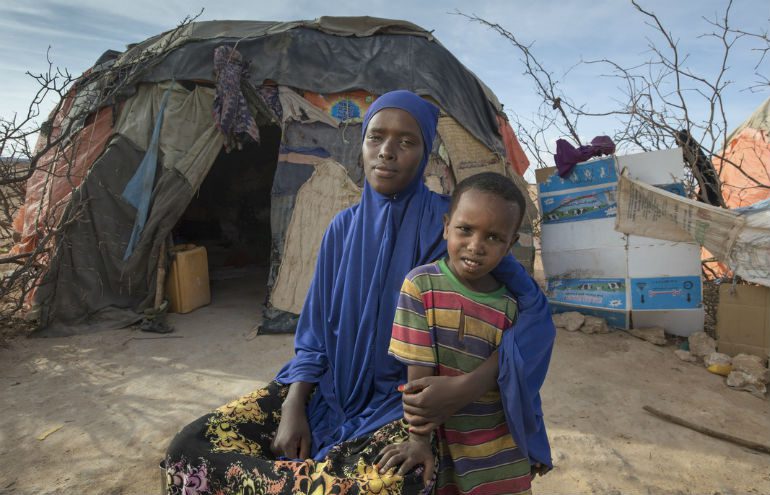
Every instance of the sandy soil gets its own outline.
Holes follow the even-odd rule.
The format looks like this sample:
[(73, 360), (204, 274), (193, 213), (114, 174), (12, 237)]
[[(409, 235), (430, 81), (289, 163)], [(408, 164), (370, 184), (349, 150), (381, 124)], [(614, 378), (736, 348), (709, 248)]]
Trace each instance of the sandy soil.
[[(163, 338), (133, 330), (112, 331), (89, 336), (54, 339), (16, 339), (0, 352), (0, 494), (88, 493), (101, 494), (159, 494), (160, 476), (158, 464), (168, 443), (179, 428), (205, 412), (266, 383), (292, 354), (292, 336), (253, 336), (264, 289), (246, 289), (236, 280), (214, 282), (214, 304), (187, 315), (172, 316), (176, 338)], [(731, 434), (770, 445), (770, 402), (726, 388), (721, 377), (707, 373), (703, 368), (680, 362), (673, 354), (673, 347), (659, 348), (619, 332), (607, 335), (559, 334), (543, 399), (556, 467), (553, 472), (535, 482), (536, 493), (753, 493), (770, 494), (770, 456), (756, 453), (659, 420), (641, 409), (645, 404)]]

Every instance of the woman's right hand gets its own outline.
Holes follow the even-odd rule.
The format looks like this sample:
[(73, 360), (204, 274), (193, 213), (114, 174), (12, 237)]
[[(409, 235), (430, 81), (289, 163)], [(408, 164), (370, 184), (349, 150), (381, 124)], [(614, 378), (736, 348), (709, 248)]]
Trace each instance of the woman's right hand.
[(274, 455), (281, 456), (291, 459), (307, 459), (310, 454), (311, 438), (309, 424), (307, 420), (304, 401), (298, 400), (288, 400), (283, 403), (280, 422), (275, 436), (271, 445), (271, 449)]

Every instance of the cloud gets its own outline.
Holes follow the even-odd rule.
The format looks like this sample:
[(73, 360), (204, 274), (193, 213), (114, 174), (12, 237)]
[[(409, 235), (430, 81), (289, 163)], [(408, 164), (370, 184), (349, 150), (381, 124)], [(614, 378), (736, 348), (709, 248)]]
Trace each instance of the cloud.
[[(43, 0), (28, 4), (0, 5), (0, 57), (4, 78), (0, 79), (0, 115), (5, 115), (20, 105), (17, 96), (34, 90), (24, 70), (44, 70), (46, 49), (51, 44), (54, 62), (77, 73), (87, 68), (106, 49), (123, 49), (126, 43), (137, 42), (174, 27), (186, 16), (195, 14), (205, 7), (201, 20), (224, 19), (290, 20), (310, 19), (324, 15), (363, 15), (406, 19), (434, 32), (439, 41), (494, 91), (507, 108), (527, 116), (535, 111), (542, 102), (536, 97), (531, 80), (524, 75), (519, 53), (509, 42), (492, 30), (450, 13), (458, 9), (499, 23), (526, 43), (533, 43), (533, 53), (559, 78), (580, 59), (610, 58), (629, 65), (642, 61), (648, 57), (646, 36), (660, 43), (659, 33), (645, 24), (645, 19), (628, 1), (598, 0), (590, 2), (579, 0), (459, 0), (415, 2), (411, 0), (341, 0), (321, 2), (314, 0), (277, 1), (273, 0), (203, 0), (181, 1), (133, 0), (129, 3), (115, 0)], [(700, 71), (712, 70), (715, 63), (713, 46), (694, 37), (708, 28), (701, 15), (711, 16), (724, 8), (723, 0), (702, 0), (696, 3), (667, 0), (639, 0), (644, 6), (660, 14), (661, 21), (679, 38), (684, 52), (691, 54), (691, 63)], [(591, 67), (580, 67), (568, 76), (565, 91), (577, 101), (601, 108), (616, 94), (616, 82), (600, 76), (606, 71)], [(766, 26), (768, 14), (766, 0), (744, 0), (733, 5), (734, 25), (751, 29)], [(742, 49), (733, 60), (737, 85), (754, 80), (753, 65), (757, 60), (748, 49)], [(753, 108), (764, 95), (730, 94), (738, 103), (730, 103), (730, 109)], [(738, 123), (745, 114), (734, 118)]]

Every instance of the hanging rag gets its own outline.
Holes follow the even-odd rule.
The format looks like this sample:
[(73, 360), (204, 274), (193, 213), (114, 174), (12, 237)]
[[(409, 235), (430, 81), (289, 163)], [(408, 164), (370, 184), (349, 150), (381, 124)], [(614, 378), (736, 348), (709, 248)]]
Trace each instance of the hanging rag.
[(584, 145), (576, 148), (567, 141), (563, 139), (556, 140), (556, 153), (554, 157), (559, 176), (565, 178), (569, 175), (576, 164), (597, 156), (614, 154), (616, 148), (614, 143), (609, 136), (598, 136), (593, 139), (589, 145)]
[(321, 122), (338, 129), (340, 122), (329, 114), (316, 107), (312, 103), (289, 88), (284, 86), (279, 86), (278, 90), (278, 94), (284, 117), (287, 120), (291, 119), (302, 123)]
[(283, 112), (279, 98), (279, 91), (277, 86), (267, 84), (263, 84), (256, 89), (257, 93), (271, 110), (276, 121), (281, 122), (283, 119)]
[(499, 114), (497, 115), (498, 131), (503, 141), (507, 159), (510, 163), (513, 169), (518, 175), (523, 176), (530, 164), (528, 159), (508, 120)]
[(122, 198), (137, 209), (133, 230), (123, 258), (124, 261), (128, 260), (135, 249), (147, 219), (157, 166), (160, 132), (162, 125), (164, 111), (172, 89), (175, 86), (173, 82), (165, 92), (162, 99), (149, 145), (147, 151), (134, 175), (127, 184), (122, 194)]
[(220, 46), (215, 49), (214, 56), (214, 69), (216, 80), (216, 89), (213, 107), (213, 115), (216, 125), (225, 137), (225, 150), (228, 152), (235, 148), (241, 149), (244, 141), (250, 139), (258, 143), (260, 139), (259, 132), (256, 122), (249, 110), (247, 102), (241, 88), (241, 80), (248, 80), (248, 63), (244, 63), (241, 54), (236, 50), (228, 46)]

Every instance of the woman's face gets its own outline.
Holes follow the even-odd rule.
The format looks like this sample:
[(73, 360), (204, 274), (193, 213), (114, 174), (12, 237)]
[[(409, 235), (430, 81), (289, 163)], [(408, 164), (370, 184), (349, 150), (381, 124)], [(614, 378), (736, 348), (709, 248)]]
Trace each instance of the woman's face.
[(423, 155), (423, 142), (420, 127), (413, 117), (406, 111), (393, 108), (385, 108), (376, 113), (369, 122), (362, 145), (362, 154), (366, 178), (372, 188), (379, 193), (385, 195), (393, 195), (405, 189), (416, 175)]

